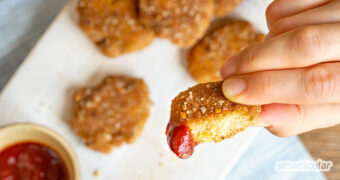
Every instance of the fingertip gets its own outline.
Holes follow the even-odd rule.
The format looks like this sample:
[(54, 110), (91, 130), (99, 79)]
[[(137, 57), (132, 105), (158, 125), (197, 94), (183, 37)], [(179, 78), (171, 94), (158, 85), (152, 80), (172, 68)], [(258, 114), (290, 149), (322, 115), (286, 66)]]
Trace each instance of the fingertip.
[(267, 8), (265, 13), (267, 22), (267, 26), (269, 30), (272, 28), (273, 23), (274, 23), (276, 18), (275, 17), (276, 13), (277, 14), (278, 9), (276, 7), (276, 1), (274, 1), (270, 4), (269, 4)]
[(284, 121), (281, 117), (283, 113), (284, 110), (286, 105), (280, 104), (269, 104), (267, 105), (262, 105), (261, 108), (261, 113), (259, 119), (259, 120), (255, 126), (258, 127), (262, 127), (266, 128), (269, 132), (276, 136), (281, 137), (285, 137), (285, 131), (282, 124), (282, 121)]
[(269, 110), (271, 109), (269, 108), (268, 110), (269, 105), (262, 105), (261, 107), (261, 111), (258, 121), (252, 126), (259, 127), (270, 127), (271, 125), (270, 118), (271, 120), (273, 116), (273, 112)]
[(296, 126), (298, 122), (299, 115), (296, 110), (296, 105), (286, 104), (268, 104), (262, 106), (259, 121), (258, 123), (267, 125), (266, 127), (269, 131), (275, 135), (280, 137), (284, 137), (291, 136), (296, 130)]
[(285, 109), (287, 108), (286, 106), (288, 105), (284, 104), (268, 104), (266, 105), (262, 105), (261, 109), (260, 120), (260, 121), (258, 122), (263, 123), (270, 125), (274, 125), (278, 123), (274, 122), (276, 121), (280, 122), (280, 119), (282, 119), (282, 117), (286, 116), (287, 113)]
[(238, 77), (239, 78), (235, 77), (234, 78), (230, 78), (224, 81), (222, 87), (222, 91), (225, 97), (233, 101), (238, 99), (238, 97), (242, 95), (242, 94), (245, 90), (247, 85), (246, 84), (246, 80), (242, 78)]

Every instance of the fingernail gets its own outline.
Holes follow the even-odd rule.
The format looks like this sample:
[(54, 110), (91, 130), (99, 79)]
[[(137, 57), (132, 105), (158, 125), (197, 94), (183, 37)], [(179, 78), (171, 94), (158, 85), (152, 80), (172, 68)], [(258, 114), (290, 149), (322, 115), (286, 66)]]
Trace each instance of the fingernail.
[(244, 79), (238, 78), (232, 78), (224, 81), (223, 86), (223, 92), (226, 97), (231, 97), (239, 95), (246, 89), (246, 83)]
[(232, 63), (232, 61), (231, 61), (227, 62), (227, 63), (223, 65), (222, 72), (222, 77), (225, 78), (229, 77), (230, 76), (235, 74), (236, 72), (236, 67), (235, 63)]

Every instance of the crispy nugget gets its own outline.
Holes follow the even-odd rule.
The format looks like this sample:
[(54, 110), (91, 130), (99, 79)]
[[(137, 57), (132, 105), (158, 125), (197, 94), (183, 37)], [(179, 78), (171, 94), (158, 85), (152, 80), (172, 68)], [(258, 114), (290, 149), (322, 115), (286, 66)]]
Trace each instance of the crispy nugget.
[(257, 121), (261, 110), (261, 106), (251, 106), (234, 103), (225, 98), (222, 92), (222, 81), (213, 82), (198, 84), (179, 94), (172, 102), (170, 120), (166, 131), (168, 144), (173, 152), (180, 158), (186, 158), (190, 157), (194, 150), (194, 148), (197, 144), (207, 142), (219, 142), (227, 138), (230, 138), (239, 132), (243, 131), (249, 126), (254, 125)]
[(215, 16), (220, 17), (225, 15), (233, 11), (237, 6), (239, 4), (243, 1), (241, 0), (214, 0), (215, 7), (214, 14)]
[(140, 9), (141, 21), (147, 26), (152, 28), (155, 32), (158, 37), (170, 39), (173, 43), (181, 47), (188, 47), (192, 45), (199, 39), (203, 36), (209, 25), (210, 21), (213, 11), (213, 0), (140, 0)]
[(127, 53), (139, 50), (149, 45), (154, 38), (154, 34), (151, 29), (145, 27), (138, 21), (137, 12), (137, 0), (80, 0), (78, 4), (79, 24), (81, 28), (88, 36), (107, 56), (114, 57)]
[(138, 79), (126, 76), (110, 76), (105, 78), (101, 84), (92, 88), (84, 88), (79, 90), (75, 93), (73, 98), (72, 115), (70, 124), (73, 130), (85, 141), (86, 145), (92, 149), (105, 153), (111, 152), (112, 148), (119, 146), (124, 143), (132, 143), (140, 135), (150, 111), (150, 102), (148, 88), (142, 79)]
[(235, 21), (230, 21), (226, 24), (214, 30), (197, 43), (194, 47), (190, 49), (187, 57), (188, 67), (188, 71), (196, 81), (201, 82), (205, 82), (218, 81), (222, 79), (220, 74), (220, 70), (222, 66), (228, 59), (230, 57), (248, 46), (255, 43), (263, 41), (265, 36), (263, 34), (257, 33), (251, 24), (245, 21), (241, 20), (233, 20)]

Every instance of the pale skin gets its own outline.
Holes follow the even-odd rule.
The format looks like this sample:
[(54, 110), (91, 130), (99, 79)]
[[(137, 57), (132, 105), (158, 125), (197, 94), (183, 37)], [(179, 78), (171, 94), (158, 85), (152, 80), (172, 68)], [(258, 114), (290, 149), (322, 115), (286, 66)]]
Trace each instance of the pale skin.
[(223, 86), (223, 92), (226, 97), (234, 102), (251, 105), (262, 105), (262, 110), (258, 126), (266, 127), (272, 134), (282, 137), (295, 135), (315, 129), (329, 127), (340, 123), (340, 0), (275, 0), (267, 9), (266, 14), (269, 33), (265, 41), (247, 48), (231, 58), (223, 65), (221, 72), (222, 76), (225, 80)]

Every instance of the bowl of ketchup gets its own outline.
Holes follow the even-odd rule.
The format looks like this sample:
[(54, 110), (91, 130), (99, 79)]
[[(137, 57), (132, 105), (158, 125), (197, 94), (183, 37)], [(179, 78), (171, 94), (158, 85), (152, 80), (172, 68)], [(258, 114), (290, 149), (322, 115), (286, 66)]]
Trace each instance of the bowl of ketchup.
[(59, 135), (50, 129), (40, 125), (25, 123), (19, 123), (0, 127), (0, 180), (19, 180), (23, 179), (28, 180), (79, 180), (79, 168), (76, 156), (70, 145)]

